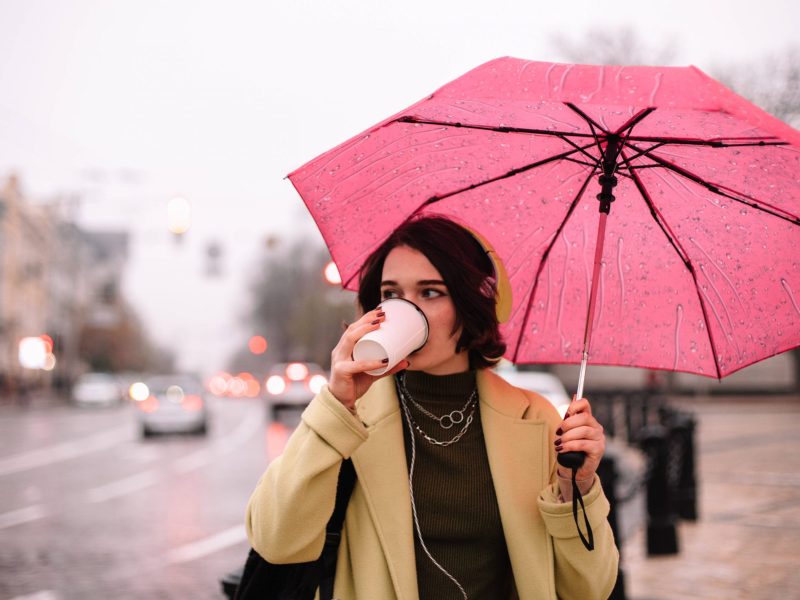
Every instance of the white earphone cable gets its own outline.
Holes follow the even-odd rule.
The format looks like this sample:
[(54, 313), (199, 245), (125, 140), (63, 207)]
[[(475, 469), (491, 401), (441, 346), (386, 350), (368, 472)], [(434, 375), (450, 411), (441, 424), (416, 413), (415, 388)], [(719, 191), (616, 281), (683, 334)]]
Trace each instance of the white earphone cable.
[(463, 596), (464, 600), (468, 600), (468, 596), (463, 587), (454, 576), (449, 573), (432, 555), (428, 549), (423, 539), (420, 528), (414, 496), (413, 487), (413, 475), (415, 463), (415, 438), (414, 431), (411, 425), (411, 417), (401, 390), (400, 397), (401, 405), (405, 415), (411, 441), (411, 459), (409, 469), (409, 488), (413, 518), (417, 535), (422, 549), (434, 565), (457, 586)]

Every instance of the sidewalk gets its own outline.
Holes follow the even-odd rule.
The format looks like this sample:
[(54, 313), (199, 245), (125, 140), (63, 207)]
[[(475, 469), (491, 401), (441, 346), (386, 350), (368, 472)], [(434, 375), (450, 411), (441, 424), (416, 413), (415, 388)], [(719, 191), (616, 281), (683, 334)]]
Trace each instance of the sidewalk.
[(674, 404), (693, 411), (697, 418), (697, 476), (699, 492), (698, 519), (695, 523), (683, 521), (678, 524), (679, 554), (667, 557), (647, 557), (645, 531), (641, 527), (623, 543), (622, 560), (628, 600), (754, 600), (780, 598), (800, 598), (800, 399), (799, 395), (792, 397), (682, 399)]

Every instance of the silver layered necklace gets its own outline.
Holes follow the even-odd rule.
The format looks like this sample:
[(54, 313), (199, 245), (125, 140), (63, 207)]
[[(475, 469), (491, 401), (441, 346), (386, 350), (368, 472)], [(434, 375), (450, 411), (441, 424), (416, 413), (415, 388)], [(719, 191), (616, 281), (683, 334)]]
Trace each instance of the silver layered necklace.
[[(440, 416), (433, 414), (413, 398), (405, 386), (405, 376), (400, 376), (396, 378), (399, 395), (402, 407), (407, 418), (416, 431), (429, 443), (440, 446), (448, 446), (457, 442), (464, 436), (474, 419), (474, 415), (477, 405), (477, 386), (473, 391), (462, 408)], [(412, 417), (408, 408), (408, 402), (425, 416), (434, 421), (444, 430), (449, 430), (456, 426), (463, 424), (460, 430), (454, 437), (443, 441), (435, 438), (424, 431)]]
[[(453, 411), (442, 417), (437, 417), (416, 402), (405, 387), (404, 375), (396, 377), (398, 393), (409, 430), (411, 449), (411, 457), (409, 467), (409, 488), (412, 512), (416, 535), (425, 554), (437, 569), (449, 579), (458, 589), (463, 599), (468, 600), (468, 595), (462, 584), (435, 559), (425, 544), (420, 527), (413, 485), (413, 478), (416, 461), (416, 445), (412, 425), (429, 443), (441, 446), (447, 446), (456, 442), (464, 435), (472, 422), (477, 399), (477, 387), (472, 393), (463, 408), (457, 411)], [(425, 433), (412, 419), (408, 406), (409, 401), (424, 414), (437, 422), (444, 429), (449, 429), (464, 421), (464, 426), (454, 438), (443, 442), (435, 439)], [(469, 414), (465, 417), (464, 412), (469, 409)], [(441, 420), (446, 418), (444, 425)]]

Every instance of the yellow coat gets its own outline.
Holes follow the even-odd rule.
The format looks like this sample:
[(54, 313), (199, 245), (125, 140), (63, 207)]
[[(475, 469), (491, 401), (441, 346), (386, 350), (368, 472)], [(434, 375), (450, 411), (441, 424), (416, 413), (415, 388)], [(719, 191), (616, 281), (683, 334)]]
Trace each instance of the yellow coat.
[[(334, 597), (343, 600), (418, 600), (412, 520), (401, 413), (392, 378), (378, 380), (359, 401), (356, 418), (325, 389), (309, 405), (282, 455), (270, 464), (251, 497), (247, 508), (246, 527), (251, 545), (267, 560), (276, 564), (312, 561), (320, 555), (325, 535), (325, 527), (333, 509), (340, 461), (352, 457), (358, 479), (348, 506), (337, 564)], [(598, 479), (583, 499), (594, 532), (595, 550), (587, 551), (579, 539), (570, 503), (558, 502), (553, 438), (561, 419), (550, 403), (538, 394), (513, 387), (490, 370), (479, 370), (477, 377), (482, 425), (502, 523), (519, 600), (606, 600), (617, 576), (618, 554), (607, 518), (609, 507)]]

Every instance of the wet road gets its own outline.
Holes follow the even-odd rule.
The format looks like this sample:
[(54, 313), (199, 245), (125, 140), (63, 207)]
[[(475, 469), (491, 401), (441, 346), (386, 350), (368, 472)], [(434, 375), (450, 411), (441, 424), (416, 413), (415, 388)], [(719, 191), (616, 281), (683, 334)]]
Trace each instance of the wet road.
[(252, 487), (268, 462), (270, 453), (280, 446), (281, 432), (267, 433), (263, 407), (259, 400), (217, 399), (212, 402), (212, 420), (208, 436), (167, 436), (141, 440), (133, 407), (127, 405), (109, 409), (80, 409), (59, 403), (36, 403), (28, 409), (0, 405), (0, 599), (31, 598), (43, 600), (130, 598), (221, 599), (219, 577), (242, 563), (248, 549), (243, 526), (244, 507)]
[[(212, 424), (208, 437), (180, 436), (141, 440), (132, 407), (125, 406), (107, 410), (81, 410), (58, 403), (22, 409), (0, 404), (0, 600), (53, 600), (126, 598), (222, 600), (219, 578), (242, 564), (247, 548), (243, 525), (244, 506), (255, 481), (289, 434), (285, 426), (267, 425), (260, 401), (219, 399), (212, 403)], [(800, 439), (796, 425), (800, 416), (800, 396), (676, 400), (696, 414), (700, 520), (678, 523), (679, 555), (661, 557), (646, 557), (642, 515), (627, 504), (622, 513), (624, 530), (623, 560), (629, 600), (793, 598), (800, 587)], [(282, 417), (290, 426), (297, 415)]]

